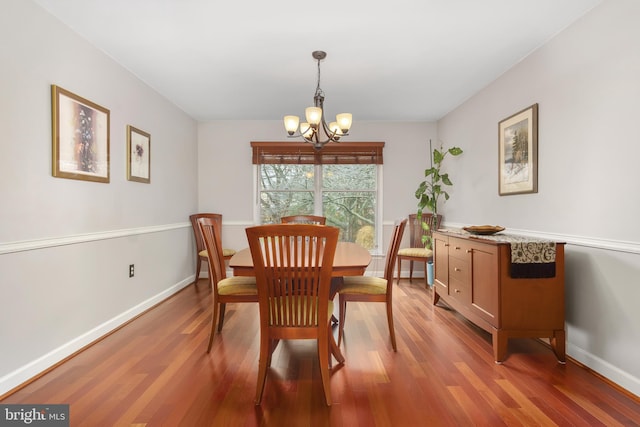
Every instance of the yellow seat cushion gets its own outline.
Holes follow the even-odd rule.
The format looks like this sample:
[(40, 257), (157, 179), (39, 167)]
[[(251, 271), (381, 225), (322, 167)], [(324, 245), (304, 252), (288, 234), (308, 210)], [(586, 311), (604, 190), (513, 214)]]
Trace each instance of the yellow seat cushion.
[(422, 257), (429, 258), (433, 256), (433, 251), (429, 249), (421, 248), (401, 248), (403, 249), (399, 249), (398, 254), (399, 256)]
[(232, 276), (224, 279), (218, 282), (217, 286), (219, 295), (257, 295), (257, 289), (255, 277), (245, 276)]
[[(237, 252), (233, 249), (223, 249), (223, 257), (232, 256)], [(198, 255), (202, 257), (208, 257), (208, 254), (206, 249), (199, 252)]]
[(343, 284), (338, 292), (341, 293), (378, 295), (386, 294), (387, 290), (387, 280), (382, 278), (366, 276), (345, 276), (343, 279)]

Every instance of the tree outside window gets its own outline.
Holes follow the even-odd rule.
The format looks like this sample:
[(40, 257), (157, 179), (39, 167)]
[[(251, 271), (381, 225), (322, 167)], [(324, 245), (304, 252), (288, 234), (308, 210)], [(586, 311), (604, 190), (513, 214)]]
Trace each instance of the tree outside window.
[[(260, 166), (260, 217), (263, 224), (280, 222), (282, 216), (301, 214), (315, 214), (327, 217), (327, 224), (341, 229), (340, 241), (356, 242), (369, 249), (376, 248), (377, 180), (377, 165), (300, 165), (266, 164)], [(315, 210), (316, 204), (322, 207), (320, 213)]]
[(257, 165), (258, 178), (257, 191), (259, 198), (257, 217), (262, 224), (279, 223), (282, 216), (306, 214), (325, 216), (327, 225), (338, 227), (341, 231), (340, 241), (356, 242), (369, 249), (376, 249), (381, 228), (380, 208), (378, 201), (382, 195), (380, 181), (384, 142), (344, 142), (328, 144), (318, 151), (309, 144), (292, 142), (252, 142), (253, 164)]

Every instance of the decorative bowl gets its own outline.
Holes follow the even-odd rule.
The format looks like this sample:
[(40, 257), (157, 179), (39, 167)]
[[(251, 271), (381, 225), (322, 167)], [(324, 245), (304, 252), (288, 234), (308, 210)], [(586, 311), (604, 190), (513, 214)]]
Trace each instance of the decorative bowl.
[(463, 227), (464, 230), (470, 233), (478, 235), (491, 235), (505, 230), (505, 228), (500, 226), (484, 225), (474, 226)]

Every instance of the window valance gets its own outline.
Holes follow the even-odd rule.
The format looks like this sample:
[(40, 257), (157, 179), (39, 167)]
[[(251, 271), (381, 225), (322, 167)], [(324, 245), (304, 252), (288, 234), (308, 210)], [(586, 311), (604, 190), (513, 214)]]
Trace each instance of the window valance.
[(384, 142), (352, 142), (330, 143), (326, 145), (320, 150), (315, 150), (311, 144), (300, 142), (278, 142), (252, 141), (251, 145), (253, 153), (253, 164), (383, 164), (383, 152)]

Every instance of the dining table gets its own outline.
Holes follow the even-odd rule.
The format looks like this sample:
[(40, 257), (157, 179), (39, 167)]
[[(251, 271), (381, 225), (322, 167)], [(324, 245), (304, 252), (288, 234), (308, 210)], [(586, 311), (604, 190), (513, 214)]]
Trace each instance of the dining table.
[[(350, 242), (338, 242), (334, 256), (332, 276), (336, 278), (347, 276), (360, 276), (364, 274), (372, 258), (369, 250), (356, 243)], [(229, 261), (229, 266), (233, 271), (233, 276), (255, 276), (253, 261), (250, 250), (248, 247), (236, 252)]]

